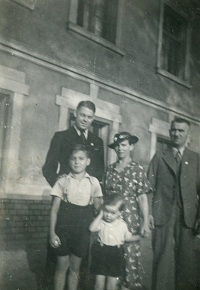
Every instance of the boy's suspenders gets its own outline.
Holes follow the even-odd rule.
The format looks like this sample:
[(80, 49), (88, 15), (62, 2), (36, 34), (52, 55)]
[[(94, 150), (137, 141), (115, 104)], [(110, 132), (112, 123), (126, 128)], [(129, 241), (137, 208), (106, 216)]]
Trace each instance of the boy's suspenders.
[[(69, 178), (65, 178), (65, 180), (63, 188), (63, 199), (65, 202), (69, 202), (67, 194), (67, 190), (69, 185)], [(89, 205), (93, 204), (93, 200), (94, 186), (93, 181), (92, 183), (90, 179), (91, 190), (90, 191), (90, 199), (88, 205)]]
[(94, 186), (93, 182), (90, 181), (91, 187), (90, 196), (90, 200), (89, 205), (92, 205), (93, 203), (93, 196), (94, 190)]
[(69, 202), (67, 194), (67, 190), (69, 186), (69, 178), (66, 177), (68, 176), (66, 176), (63, 188), (63, 199), (65, 202)]

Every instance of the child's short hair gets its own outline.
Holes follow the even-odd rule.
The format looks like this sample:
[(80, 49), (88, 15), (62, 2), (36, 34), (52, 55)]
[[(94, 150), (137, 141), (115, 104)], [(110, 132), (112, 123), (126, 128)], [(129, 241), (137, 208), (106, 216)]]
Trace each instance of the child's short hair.
[(72, 147), (71, 148), (70, 153), (70, 157), (75, 153), (79, 151), (82, 151), (86, 154), (87, 158), (90, 158), (90, 152), (88, 146), (86, 146), (81, 144), (77, 144)]
[(122, 195), (114, 193), (110, 194), (104, 198), (104, 206), (108, 205), (110, 206), (114, 206), (118, 204), (119, 203), (120, 203), (119, 207), (119, 211), (123, 211), (125, 206)]

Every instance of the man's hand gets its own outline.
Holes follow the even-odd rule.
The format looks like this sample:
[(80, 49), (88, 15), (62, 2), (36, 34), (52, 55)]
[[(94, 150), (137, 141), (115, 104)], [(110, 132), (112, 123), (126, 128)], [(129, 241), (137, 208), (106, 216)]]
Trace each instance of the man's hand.
[(194, 231), (195, 235), (200, 236), (200, 218), (198, 219), (197, 219), (195, 224)]
[(154, 219), (152, 215), (149, 215), (149, 227), (151, 230), (154, 229), (155, 225), (154, 227)]
[(58, 248), (61, 244), (60, 238), (55, 234), (50, 234), (49, 241), (49, 242), (51, 246), (51, 247), (56, 248)]

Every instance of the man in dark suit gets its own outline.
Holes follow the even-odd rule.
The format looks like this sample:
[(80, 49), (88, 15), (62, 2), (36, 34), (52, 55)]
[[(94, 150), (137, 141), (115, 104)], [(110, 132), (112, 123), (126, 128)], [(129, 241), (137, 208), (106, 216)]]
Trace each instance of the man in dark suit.
[[(103, 140), (89, 131), (89, 127), (90, 127), (94, 119), (94, 115), (96, 110), (95, 106), (93, 102), (86, 100), (88, 101), (82, 101), (78, 104), (77, 109), (75, 113), (75, 125), (66, 130), (55, 133), (52, 139), (49, 150), (47, 154), (46, 161), (42, 169), (43, 171), (43, 175), (52, 188), (57, 179), (60, 175), (69, 173), (68, 158), (69, 160), (70, 153), (73, 148), (75, 144), (83, 144), (87, 146), (90, 152), (90, 158), (91, 162), (87, 169), (87, 171), (91, 176), (95, 176), (101, 183), (102, 179), (104, 170), (104, 155)], [(53, 279), (55, 264), (55, 256), (52, 249), (48, 244), (47, 259), (46, 263), (45, 274), (44, 289), (50, 290), (53, 284), (52, 278)], [(87, 258), (82, 262), (87, 264)], [(101, 200), (98, 201), (101, 203)]]
[(50, 148), (47, 155), (46, 161), (43, 167), (43, 174), (46, 179), (51, 186), (53, 186), (60, 175), (64, 174), (69, 172), (68, 160), (69, 156), (71, 150), (75, 144), (83, 144), (87, 146), (90, 151), (91, 155), (91, 163), (87, 170), (89, 174), (96, 177), (101, 182), (104, 170), (104, 157), (103, 140), (95, 135), (88, 130), (93, 121), (96, 108), (94, 104), (90, 101), (83, 101), (78, 104), (75, 116), (75, 125), (64, 131), (56, 132), (51, 142)]
[(150, 225), (152, 229), (153, 261), (152, 290), (190, 290), (199, 289), (197, 280), (199, 275), (197, 268), (199, 261), (195, 250), (195, 246), (200, 240), (195, 231), (200, 219), (200, 203), (199, 199), (200, 193), (200, 155), (191, 151), (186, 146), (190, 130), (190, 122), (181, 118), (177, 118), (171, 122), (170, 134), (171, 142), (171, 147), (161, 152), (157, 152), (150, 163), (148, 174), (149, 179), (154, 189), (152, 203), (152, 216), (150, 216)]

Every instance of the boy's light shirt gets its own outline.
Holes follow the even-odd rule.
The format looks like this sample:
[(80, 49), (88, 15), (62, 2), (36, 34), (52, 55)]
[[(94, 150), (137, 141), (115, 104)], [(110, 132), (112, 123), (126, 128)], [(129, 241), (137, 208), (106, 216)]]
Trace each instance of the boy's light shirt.
[(101, 220), (101, 221), (98, 228), (98, 239), (100, 243), (111, 246), (116, 246), (123, 245), (127, 238), (128, 240), (132, 235), (130, 231), (128, 229), (127, 225), (123, 219), (119, 218), (117, 220), (111, 223), (105, 222), (107, 221)]
[(87, 172), (85, 175), (81, 180), (79, 180), (71, 173), (67, 174), (69, 175), (62, 175), (57, 181), (53, 187), (51, 193), (49, 193), (53, 196), (56, 196), (60, 198), (64, 201), (77, 205), (81, 206), (85, 206), (93, 203), (93, 198), (97, 197), (101, 197), (103, 196), (102, 192), (101, 187), (97, 178), (90, 176)]

